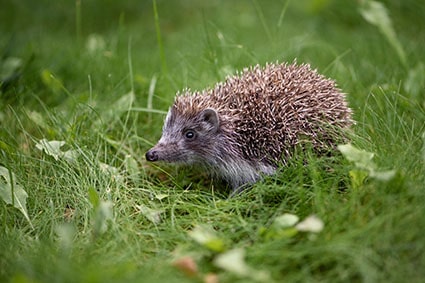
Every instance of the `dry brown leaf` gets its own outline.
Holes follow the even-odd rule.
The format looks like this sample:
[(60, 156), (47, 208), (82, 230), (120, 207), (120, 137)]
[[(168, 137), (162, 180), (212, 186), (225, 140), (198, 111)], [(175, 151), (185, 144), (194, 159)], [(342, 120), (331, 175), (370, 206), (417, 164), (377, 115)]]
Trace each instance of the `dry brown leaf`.
[(185, 256), (174, 261), (172, 265), (174, 266), (181, 271), (186, 275), (189, 277), (193, 277), (197, 275), (198, 274), (198, 270), (196, 262), (194, 261), (192, 257), (188, 256)]
[(213, 273), (209, 273), (205, 275), (204, 278), (203, 282), (206, 283), (219, 283), (219, 279), (217, 274)]

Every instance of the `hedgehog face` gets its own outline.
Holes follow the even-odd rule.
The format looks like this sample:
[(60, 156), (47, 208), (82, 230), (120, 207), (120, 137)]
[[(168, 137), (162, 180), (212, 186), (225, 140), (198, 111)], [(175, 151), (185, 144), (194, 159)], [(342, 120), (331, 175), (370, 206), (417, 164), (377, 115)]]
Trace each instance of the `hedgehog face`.
[(164, 124), (162, 136), (156, 145), (145, 154), (148, 161), (160, 161), (180, 163), (190, 164), (199, 163), (205, 163), (210, 160), (216, 154), (214, 145), (220, 126), (218, 114), (214, 109), (208, 108), (195, 113), (181, 113), (173, 106), (168, 113)]

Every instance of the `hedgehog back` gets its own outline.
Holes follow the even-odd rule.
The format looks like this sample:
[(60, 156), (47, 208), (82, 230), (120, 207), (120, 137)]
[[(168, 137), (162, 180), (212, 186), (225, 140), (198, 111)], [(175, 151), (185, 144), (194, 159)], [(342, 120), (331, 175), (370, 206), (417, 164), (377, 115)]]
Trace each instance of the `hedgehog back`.
[(335, 82), (319, 74), (308, 65), (299, 65), (293, 64), (268, 64), (263, 68), (258, 65), (244, 70), (241, 74), (227, 78), (223, 83), (219, 83), (212, 89), (192, 93), (188, 91), (181, 95), (177, 96), (174, 105), (183, 112), (195, 113), (206, 108), (213, 108), (219, 113), (220, 127), (242, 154), (244, 159), (249, 161), (275, 165), (291, 156), (294, 147), (305, 142), (311, 143), (313, 147), (319, 149), (332, 146), (337, 135), (335, 129), (339, 130), (348, 127), (352, 124), (351, 111), (347, 106), (345, 95), (335, 86)]

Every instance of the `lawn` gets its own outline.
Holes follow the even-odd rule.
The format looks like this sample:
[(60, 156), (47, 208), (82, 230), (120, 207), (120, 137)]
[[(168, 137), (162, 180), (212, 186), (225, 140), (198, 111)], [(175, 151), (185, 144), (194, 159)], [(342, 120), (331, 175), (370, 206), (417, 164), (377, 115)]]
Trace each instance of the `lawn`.
[[(108, 0), (74, 1), (2, 1), (0, 12), (0, 282), (394, 282), (423, 282), (425, 278), (425, 30), (425, 6), (415, 0), (355, 1), (319, 0), (183, 1), (116, 1)], [(186, 88), (203, 90), (250, 65), (294, 61), (309, 64), (327, 77), (333, 78), (347, 96), (356, 121), (349, 146), (340, 145), (333, 156), (319, 156), (306, 152), (294, 157), (274, 175), (265, 178), (243, 193), (230, 197), (227, 190), (201, 173), (168, 165), (148, 163), (143, 155), (159, 139), (165, 114), (176, 93)]]

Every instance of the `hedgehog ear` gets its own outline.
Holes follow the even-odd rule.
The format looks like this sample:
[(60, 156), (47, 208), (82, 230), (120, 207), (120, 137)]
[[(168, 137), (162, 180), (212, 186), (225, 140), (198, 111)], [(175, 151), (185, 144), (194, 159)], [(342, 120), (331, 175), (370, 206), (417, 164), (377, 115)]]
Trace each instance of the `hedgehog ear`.
[(207, 122), (209, 126), (211, 126), (213, 130), (217, 130), (219, 127), (219, 119), (217, 111), (211, 108), (206, 108), (208, 109), (204, 109), (201, 113), (201, 117), (202, 121)]

